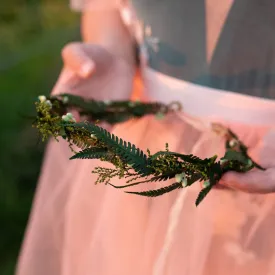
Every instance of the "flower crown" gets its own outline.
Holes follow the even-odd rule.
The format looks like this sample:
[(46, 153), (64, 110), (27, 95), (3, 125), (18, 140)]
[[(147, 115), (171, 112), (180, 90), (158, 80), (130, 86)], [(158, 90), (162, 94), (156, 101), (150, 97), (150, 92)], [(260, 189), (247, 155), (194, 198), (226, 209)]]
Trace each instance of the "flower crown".
[[(196, 206), (200, 203), (226, 172), (230, 171), (245, 172), (255, 168), (265, 170), (248, 156), (247, 148), (232, 131), (219, 124), (212, 124), (213, 131), (224, 137), (226, 153), (219, 161), (216, 155), (210, 158), (201, 159), (193, 155), (186, 155), (170, 151), (167, 143), (164, 151), (160, 151), (152, 155), (148, 149), (146, 153), (133, 144), (125, 141), (99, 126), (99, 122), (106, 122), (110, 124), (120, 123), (132, 119), (136, 119), (153, 113), (157, 119), (161, 119), (167, 114), (181, 111), (181, 105), (175, 101), (168, 105), (160, 103), (147, 103), (127, 101), (102, 101), (88, 100), (74, 95), (64, 94), (54, 97), (39, 96), (36, 106), (37, 116), (33, 124), (38, 130), (44, 141), (51, 136), (58, 140), (59, 136), (67, 141), (74, 154), (70, 159), (96, 159), (113, 164), (113, 168), (96, 167), (92, 173), (99, 175), (95, 183), (102, 183), (120, 189), (128, 188), (150, 182), (164, 182), (173, 179), (173, 183), (157, 189), (139, 192), (125, 191), (127, 193), (150, 197), (156, 197), (180, 188), (186, 188), (197, 182), (203, 182), (203, 187), (196, 200)], [(127, 179), (127, 184), (122, 186), (116, 186), (111, 183), (114, 177)], [(76, 110), (84, 122), (77, 122), (70, 110)], [(81, 150), (75, 153), (73, 146), (77, 147)]]

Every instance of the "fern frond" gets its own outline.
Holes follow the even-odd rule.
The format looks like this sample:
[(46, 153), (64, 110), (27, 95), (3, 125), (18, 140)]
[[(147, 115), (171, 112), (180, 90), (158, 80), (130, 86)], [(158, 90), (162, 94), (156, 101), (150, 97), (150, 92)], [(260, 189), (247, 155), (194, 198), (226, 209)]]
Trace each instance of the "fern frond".
[[(173, 111), (172, 106), (155, 103), (149, 104), (145, 103), (124, 101), (116, 102), (108, 102), (89, 100), (76, 96), (64, 94), (47, 100), (46, 96), (40, 96), (36, 105), (37, 117), (33, 124), (39, 131), (44, 140), (52, 135), (55, 139), (62, 137), (69, 142), (69, 146), (75, 145), (83, 150), (74, 155), (70, 159), (97, 159), (111, 163), (115, 166), (114, 169), (97, 167), (91, 172), (98, 175), (96, 183), (105, 183), (117, 188), (123, 188), (135, 186), (143, 183), (164, 181), (174, 178), (177, 182), (159, 189), (140, 192), (125, 192), (127, 193), (150, 197), (156, 197), (180, 188), (189, 186), (198, 181), (204, 181), (205, 188), (199, 193), (196, 202), (197, 207), (216, 184), (227, 171), (245, 172), (255, 167), (263, 169), (248, 156), (246, 147), (234, 133), (222, 126), (217, 126), (216, 130), (223, 134), (226, 140), (226, 152), (223, 161), (217, 161), (217, 155), (210, 158), (201, 159), (191, 154), (186, 155), (169, 151), (168, 144), (166, 146), (166, 151), (161, 151), (151, 156), (149, 149), (147, 155), (133, 144), (124, 140), (96, 125), (85, 122), (76, 124), (72, 114), (67, 113), (73, 106), (80, 114), (93, 121), (101, 120), (110, 123), (115, 123), (124, 121), (134, 117), (140, 117), (148, 114), (167, 113)], [(109, 182), (114, 178), (126, 178), (126, 185), (116, 186)]]
[(174, 156), (181, 159), (182, 160), (189, 163), (196, 164), (196, 163), (199, 164), (203, 165), (209, 162), (212, 158), (201, 159), (198, 157), (191, 154), (190, 155), (186, 155), (174, 152), (166, 151), (160, 151), (151, 156), (152, 160), (156, 159), (160, 157), (167, 156)]
[(202, 178), (203, 178), (201, 174), (199, 173), (194, 172), (187, 180), (187, 186), (190, 186), (194, 183), (200, 180), (202, 180)]
[(135, 186), (143, 183), (154, 182), (161, 181), (165, 181), (174, 177), (174, 174), (173, 176), (171, 175), (160, 175), (162, 176), (158, 176), (152, 177), (148, 179), (142, 180), (144, 181), (135, 182), (130, 184), (119, 186), (118, 186), (111, 184), (110, 185), (115, 188), (119, 189)]
[(70, 160), (77, 159), (99, 159), (105, 156), (108, 152), (109, 151), (105, 148), (95, 148), (91, 147), (93, 148), (87, 148), (77, 153), (69, 159), (72, 159)]
[(168, 193), (176, 189), (182, 188), (182, 187), (181, 183), (173, 183), (173, 184), (159, 189), (146, 191), (140, 192), (126, 192), (124, 193), (134, 194), (142, 196), (151, 197), (155, 197), (160, 196), (166, 193)]
[(70, 143), (73, 144), (79, 148), (83, 150), (87, 149), (88, 148), (93, 144), (93, 140), (87, 135), (79, 135), (79, 132), (72, 133), (68, 133), (67, 131), (66, 136), (67, 138)]
[(213, 186), (211, 185), (209, 185), (209, 186), (201, 190), (197, 198), (195, 203), (196, 205), (197, 206), (198, 206), (210, 191), (211, 190)]
[(135, 186), (140, 184), (145, 183), (151, 182), (151, 179), (148, 179), (143, 181), (137, 182), (135, 182), (130, 184), (122, 185), (123, 186), (114, 185), (110, 183), (108, 184), (111, 185), (113, 187), (117, 189), (121, 189)]
[(106, 130), (98, 126), (93, 124), (83, 123), (77, 123), (72, 126), (75, 128), (88, 130), (87, 131), (91, 134), (95, 135), (97, 139), (103, 143), (112, 151), (128, 164), (131, 164), (133, 169), (143, 175), (151, 174), (150, 173), (152, 170), (148, 167), (148, 159), (146, 154), (141, 150), (134, 145), (119, 138), (113, 134), (110, 133)]
[(231, 150), (227, 150), (223, 158), (222, 159), (237, 161), (243, 164), (247, 164), (247, 159), (243, 154), (243, 153), (237, 151)]

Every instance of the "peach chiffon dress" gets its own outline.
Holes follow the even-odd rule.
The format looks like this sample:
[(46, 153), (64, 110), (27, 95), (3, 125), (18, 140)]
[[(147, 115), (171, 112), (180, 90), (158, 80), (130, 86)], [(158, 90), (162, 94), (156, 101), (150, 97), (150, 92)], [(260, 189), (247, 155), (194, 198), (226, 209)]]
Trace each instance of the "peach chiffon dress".
[[(266, 195), (248, 194), (231, 190), (213, 190), (197, 209), (194, 203), (200, 188), (199, 184), (152, 199), (127, 194), (106, 186), (95, 186), (95, 175), (90, 173), (94, 167), (103, 164), (96, 161), (82, 160), (70, 161), (71, 152), (65, 142), (50, 142), (47, 149), (24, 243), (18, 265), (17, 275), (271, 275), (275, 274), (275, 243), (273, 233), (275, 229), (275, 198), (274, 194)], [(113, 128), (113, 133), (145, 149), (149, 148), (153, 152), (164, 149), (167, 141), (170, 146), (170, 150), (188, 154), (192, 153), (200, 157), (207, 157), (217, 154), (222, 156), (224, 149), (223, 139), (212, 132), (209, 127), (209, 122), (220, 122), (231, 127), (248, 146), (255, 147), (274, 135), (275, 102), (270, 99), (262, 98), (198, 84), (163, 73), (143, 63), (144, 95), (147, 99), (160, 101), (168, 103), (174, 100), (180, 101), (184, 107), (184, 113), (177, 115), (167, 115), (162, 121), (151, 116), (117, 125)], [(94, 8), (93, 3), (78, 3), (73, 2), (74, 9), (87, 8)], [(137, 187), (138, 190), (157, 188), (164, 183), (155, 183)], [(102, 4), (112, 6), (111, 1), (99, 0), (99, 8), (108, 8)], [(122, 13), (127, 25), (130, 21), (131, 17), (125, 9)], [(121, 180), (112, 182), (117, 185), (125, 183)], [(118, 3), (117, 8), (125, 8)], [(254, 156), (260, 161), (262, 156)]]

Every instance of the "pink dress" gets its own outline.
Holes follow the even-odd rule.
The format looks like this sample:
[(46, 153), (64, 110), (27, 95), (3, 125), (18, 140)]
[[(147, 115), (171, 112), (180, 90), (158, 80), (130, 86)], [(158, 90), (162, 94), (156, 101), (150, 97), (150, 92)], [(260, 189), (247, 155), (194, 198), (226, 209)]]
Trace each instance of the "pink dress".
[[(275, 246), (273, 232), (275, 226), (274, 195), (253, 195), (230, 190), (214, 190), (197, 209), (194, 203), (200, 189), (199, 185), (173, 192), (161, 197), (151, 199), (127, 194), (106, 186), (94, 186), (95, 176), (90, 173), (94, 167), (102, 164), (96, 161), (68, 161), (71, 154), (64, 142), (50, 142), (47, 150), (28, 228), (19, 261), (17, 275), (255, 275), (275, 275)], [(161, 121), (148, 117), (115, 126), (113, 132), (124, 139), (134, 143), (144, 149), (149, 148), (153, 152), (164, 149), (167, 141), (170, 146), (170, 150), (202, 157), (207, 157), (217, 154), (222, 155), (224, 151), (224, 141), (209, 129), (209, 122), (221, 122), (231, 127), (251, 149), (271, 136), (274, 132), (275, 102), (270, 99), (236, 93), (234, 89), (213, 88), (211, 83), (207, 86), (182, 78), (179, 74), (173, 78), (173, 68), (163, 73), (168, 68), (156, 69), (152, 65), (143, 65), (143, 74), (145, 86), (144, 94), (147, 99), (168, 102), (179, 100), (184, 105), (184, 113), (177, 116), (168, 115)], [(214, 40), (218, 40), (214, 30), (210, 35), (209, 49), (215, 45)], [(145, 186), (139, 186), (138, 190), (157, 187), (159, 183)], [(123, 16), (127, 25), (130, 17), (127, 12)], [(216, 17), (215, 26), (222, 23), (220, 17)], [(208, 50), (206, 60), (210, 60), (213, 55)], [(220, 14), (226, 13), (226, 7), (221, 7)], [(113, 184), (123, 184), (122, 180)], [(211, 1), (206, 2), (211, 8)]]

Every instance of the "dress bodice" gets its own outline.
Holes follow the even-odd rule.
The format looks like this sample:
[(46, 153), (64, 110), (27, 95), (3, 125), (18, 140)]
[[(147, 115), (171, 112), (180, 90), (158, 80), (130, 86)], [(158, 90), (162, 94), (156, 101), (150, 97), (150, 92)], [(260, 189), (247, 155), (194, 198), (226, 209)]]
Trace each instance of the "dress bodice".
[[(229, 9), (224, 23), (222, 27), (210, 61), (207, 61), (207, 37), (210, 31), (206, 23), (207, 12), (205, 0), (132, 0), (133, 5), (140, 20), (144, 22), (145, 30), (145, 36), (144, 43), (147, 47), (149, 54), (149, 65), (152, 69), (173, 77), (208, 87), (261, 97), (275, 99), (275, 56), (273, 52), (275, 48), (275, 15), (275, 2), (271, 0), (236, 0)], [(222, 0), (217, 0), (217, 6), (221, 4)], [(147, 35), (149, 27), (151, 33)]]

